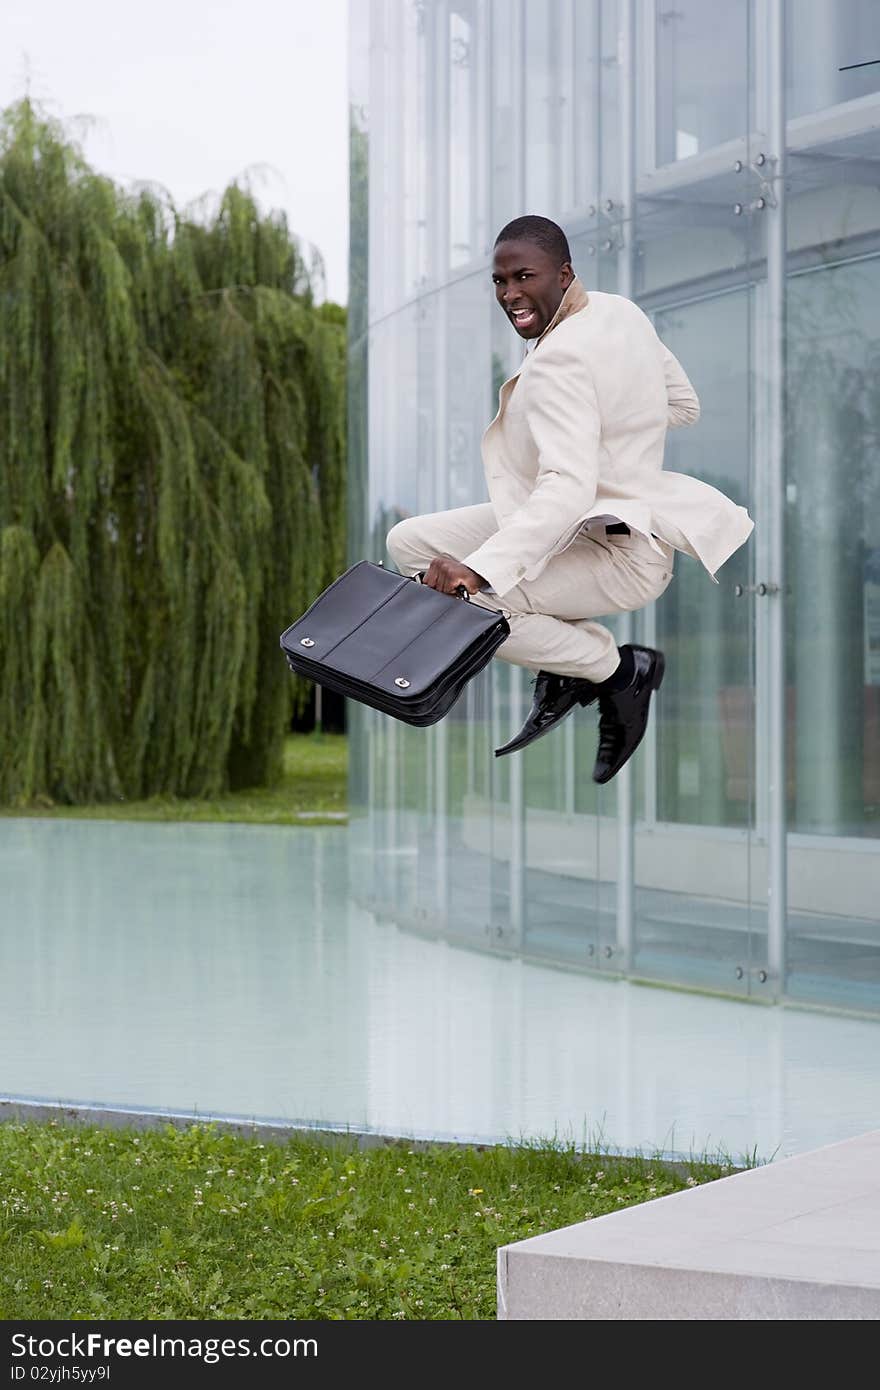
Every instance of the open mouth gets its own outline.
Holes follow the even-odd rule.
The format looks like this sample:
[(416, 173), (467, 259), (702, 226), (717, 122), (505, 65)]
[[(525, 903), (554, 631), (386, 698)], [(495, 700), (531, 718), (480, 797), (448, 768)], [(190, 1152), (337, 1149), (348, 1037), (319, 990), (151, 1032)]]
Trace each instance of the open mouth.
[(537, 311), (532, 308), (523, 308), (511, 310), (511, 317), (515, 325), (518, 329), (526, 329), (535, 325), (537, 321)]

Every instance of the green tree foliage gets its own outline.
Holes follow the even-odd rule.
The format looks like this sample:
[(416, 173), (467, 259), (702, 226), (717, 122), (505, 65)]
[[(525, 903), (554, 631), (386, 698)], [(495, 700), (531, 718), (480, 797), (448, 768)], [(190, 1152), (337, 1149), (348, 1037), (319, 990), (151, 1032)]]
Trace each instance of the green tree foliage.
[(294, 704), (303, 705), (308, 683), (291, 679), (279, 650), (278, 634), (345, 565), (345, 313), (339, 306), (314, 304), (309, 274), (283, 215), (262, 216), (246, 190), (232, 184), (209, 221), (188, 220), (152, 189), (131, 196), (91, 170), (62, 130), (25, 99), (3, 113), (0, 135), (0, 800), (8, 804), (46, 797), (70, 803), (160, 793), (210, 797), (231, 787), (271, 783), (280, 773), (283, 735)]

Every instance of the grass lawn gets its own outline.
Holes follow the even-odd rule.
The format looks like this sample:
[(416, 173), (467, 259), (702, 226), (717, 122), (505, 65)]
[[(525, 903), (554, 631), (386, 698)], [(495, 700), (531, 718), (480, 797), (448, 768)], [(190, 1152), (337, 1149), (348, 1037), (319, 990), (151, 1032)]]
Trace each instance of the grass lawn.
[(348, 749), (346, 735), (313, 733), (290, 735), (285, 743), (283, 779), (277, 787), (240, 791), (209, 801), (157, 797), (142, 801), (123, 801), (83, 806), (68, 806), (40, 803), (24, 807), (1, 807), (0, 816), (155, 821), (242, 822), (274, 825), (344, 823), (347, 806), (347, 781)]
[(210, 1123), (137, 1132), (51, 1124), (0, 1122), (0, 1319), (130, 1318), (177, 1319), (492, 1319), (495, 1315), (495, 1250), (507, 1242), (611, 1212), (730, 1172), (720, 1164), (695, 1163), (684, 1177), (643, 1159), (582, 1158), (560, 1145), (415, 1150), (401, 1144), (360, 1151), (345, 1139), (332, 1147), (307, 1137), (266, 1144), (221, 1133)]

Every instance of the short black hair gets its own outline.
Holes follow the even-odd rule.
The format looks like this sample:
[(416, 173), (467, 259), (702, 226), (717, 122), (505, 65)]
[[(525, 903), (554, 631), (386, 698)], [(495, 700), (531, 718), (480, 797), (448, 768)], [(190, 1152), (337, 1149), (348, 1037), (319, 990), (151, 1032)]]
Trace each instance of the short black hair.
[(556, 259), (560, 265), (566, 262), (571, 263), (571, 254), (567, 238), (561, 227), (549, 219), (539, 215), (526, 215), (515, 219), (502, 228), (495, 240), (495, 246), (507, 241), (522, 240), (531, 242)]

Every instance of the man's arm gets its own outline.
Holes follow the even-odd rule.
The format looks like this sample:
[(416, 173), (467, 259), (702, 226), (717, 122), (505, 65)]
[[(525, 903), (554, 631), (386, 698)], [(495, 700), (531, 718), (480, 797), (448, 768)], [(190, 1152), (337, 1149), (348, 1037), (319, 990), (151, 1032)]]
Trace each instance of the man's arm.
[(700, 406), (697, 394), (678, 360), (662, 341), (658, 339), (662, 350), (667, 394), (668, 407), (667, 426), (673, 428), (695, 423), (700, 418)]
[(483, 576), (500, 596), (516, 585), (535, 562), (540, 561), (594, 504), (598, 482), (598, 452), (601, 424), (594, 383), (587, 363), (574, 350), (547, 341), (529, 369), (523, 427), (528, 428), (539, 456), (536, 483), (526, 502), (481, 546), (463, 559), (463, 563)]

